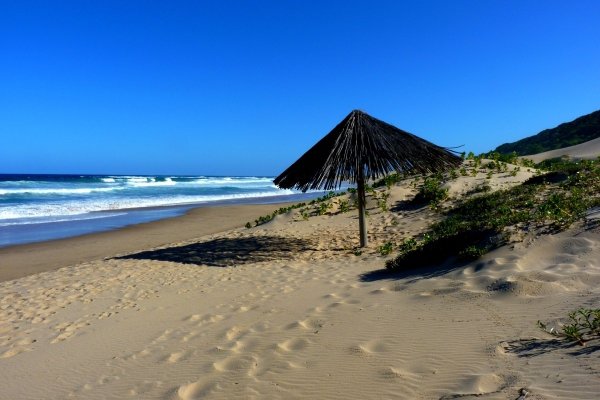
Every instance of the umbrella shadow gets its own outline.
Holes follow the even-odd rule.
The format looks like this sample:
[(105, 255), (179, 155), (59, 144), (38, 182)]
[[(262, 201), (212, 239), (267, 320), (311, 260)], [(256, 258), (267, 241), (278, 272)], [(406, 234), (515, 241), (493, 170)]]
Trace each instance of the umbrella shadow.
[[(441, 276), (464, 267), (470, 262), (468, 261), (460, 260), (454, 257), (450, 257), (445, 262), (411, 268), (408, 264), (405, 269), (399, 270), (389, 270), (385, 268), (364, 273), (359, 276), (360, 280), (364, 282), (371, 282), (383, 280), (407, 280), (407, 283), (413, 283), (420, 280)], [(474, 268), (476, 272), (482, 269), (485, 264), (481, 262), (477, 264)]]
[(409, 200), (402, 200), (396, 201), (392, 207), (390, 207), (390, 211), (394, 212), (409, 211), (414, 211), (419, 210), (423, 208), (427, 205), (425, 202), (421, 202), (415, 199), (411, 199)]
[(308, 250), (314, 250), (310, 241), (302, 239), (273, 236), (264, 236), (260, 237), (222, 238), (179, 246), (141, 252), (118, 257), (116, 259), (126, 259), (163, 261), (206, 266), (222, 267), (276, 260), (291, 259), (296, 253)]

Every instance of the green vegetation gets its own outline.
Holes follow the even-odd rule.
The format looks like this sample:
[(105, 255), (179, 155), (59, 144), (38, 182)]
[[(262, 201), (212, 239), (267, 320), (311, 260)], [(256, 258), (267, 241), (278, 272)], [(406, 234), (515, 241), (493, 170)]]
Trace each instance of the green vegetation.
[(310, 215), (309, 214), (307, 210), (306, 209), (302, 209), (301, 211), (300, 209), (300, 213), (304, 221), (308, 220)]
[(385, 186), (389, 189), (389, 188), (407, 178), (406, 174), (402, 174), (395, 172), (394, 172), (377, 181), (374, 182), (373, 185), (374, 188), (377, 188)]
[(448, 195), (448, 189), (442, 187), (443, 182), (443, 178), (440, 173), (432, 176), (425, 178), (423, 183), (420, 188), (420, 189), (415, 198), (415, 203), (425, 203), (430, 205), (434, 209), (438, 207), (443, 200), (447, 199)]
[(540, 328), (551, 335), (584, 345), (587, 341), (600, 338), (600, 309), (591, 309), (581, 308), (569, 314), (570, 323), (563, 326), (562, 329), (562, 333), (553, 328), (548, 329), (547, 325), (539, 321), (537, 323)]
[(545, 130), (533, 136), (528, 137), (512, 143), (507, 143), (497, 147), (495, 151), (504, 154), (515, 152), (516, 154), (521, 155), (534, 154), (575, 145), (600, 137), (600, 109), (590, 114), (585, 115), (567, 123), (564, 123), (554, 128)]
[(488, 182), (485, 182), (477, 186), (468, 192), (467, 195), (472, 195), (480, 193), (487, 193), (491, 191), (491, 187)]
[(320, 215), (325, 215), (332, 205), (330, 202), (320, 202), (317, 209), (317, 214)]
[(385, 256), (391, 253), (393, 249), (393, 245), (391, 242), (387, 242), (378, 247), (378, 252), (381, 254), (379, 255)]
[(472, 246), (468, 246), (459, 252), (458, 254), (461, 259), (468, 260), (474, 260), (479, 258), (484, 254), (488, 251), (487, 250), (486, 247), (481, 247), (474, 245), (470, 245)]
[(249, 229), (254, 226), (258, 226), (266, 223), (270, 221), (278, 215), (281, 215), (293, 210), (306, 206), (306, 203), (298, 203), (287, 207), (283, 207), (276, 210), (272, 213), (264, 216), (261, 216), (254, 221), (254, 225), (248, 221), (244, 226)]
[(378, 207), (380, 208), (382, 212), (388, 211), (388, 204), (387, 202), (390, 195), (390, 193), (386, 191), (387, 192), (382, 192), (376, 195), (373, 192), (375, 198), (377, 202)]
[(496, 162), (499, 162), (513, 164), (519, 164), (519, 155), (515, 152), (502, 153), (497, 151), (490, 151), (492, 152), (484, 153), (480, 154), (479, 157), (482, 158), (490, 159)]
[[(316, 211), (316, 215), (324, 215), (333, 205), (330, 199), (347, 194), (344, 192), (338, 192), (330, 191), (325, 195), (311, 201), (308, 205), (304, 202), (285, 207), (280, 208), (272, 213), (267, 215), (258, 217), (254, 222), (254, 226), (251, 222), (246, 222), (245, 226), (247, 229), (264, 224), (270, 221), (278, 215), (285, 214), (293, 210), (301, 208), (300, 214), (304, 220), (308, 220), (310, 215), (309, 206), (317, 206)], [(342, 208), (341, 203), (346, 202), (345, 207), (349, 207), (347, 201), (343, 200), (340, 203), (340, 208)]]
[(349, 201), (345, 200), (340, 200), (339, 205), (339, 212), (342, 213), (348, 212), (350, 209)]
[(347, 194), (344, 191), (340, 192), (329, 191), (326, 195), (323, 196), (313, 200), (308, 204), (312, 204), (311, 205), (324, 202), (331, 199), (335, 197), (341, 196)]
[[(566, 229), (574, 222), (583, 217), (585, 211), (591, 207), (600, 205), (600, 162), (592, 161), (565, 164), (560, 172), (566, 176), (562, 181), (551, 183), (544, 179), (544, 175), (532, 178), (523, 184), (507, 190), (499, 191), (469, 198), (446, 213), (445, 219), (430, 226), (428, 231), (405, 241), (400, 247), (400, 255), (386, 263), (386, 268), (396, 270), (439, 262), (451, 256), (458, 256), (466, 258), (476, 258), (507, 241), (506, 228), (511, 227), (524, 230), (537, 227), (553, 231), (560, 231)], [(439, 182), (427, 185), (439, 189)], [(442, 195), (436, 194), (432, 199), (439, 199)], [(555, 171), (545, 175), (559, 173)]]

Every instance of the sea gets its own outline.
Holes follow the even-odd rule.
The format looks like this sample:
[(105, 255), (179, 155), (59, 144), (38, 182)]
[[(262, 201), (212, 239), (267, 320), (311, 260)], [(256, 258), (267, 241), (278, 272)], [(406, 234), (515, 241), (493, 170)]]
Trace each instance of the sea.
[(300, 201), (318, 196), (318, 192), (304, 194), (297, 191), (279, 189), (273, 183), (273, 177), (255, 176), (210, 176), (132, 175), (48, 175), (0, 174), (0, 247), (50, 240), (115, 229), (130, 225), (182, 215), (191, 208), (203, 206), (233, 204), (266, 204), (287, 201)]

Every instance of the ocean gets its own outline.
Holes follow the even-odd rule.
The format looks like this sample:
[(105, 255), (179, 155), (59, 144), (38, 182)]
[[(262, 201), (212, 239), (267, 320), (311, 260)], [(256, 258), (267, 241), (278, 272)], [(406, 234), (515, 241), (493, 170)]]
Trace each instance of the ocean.
[(296, 191), (279, 189), (272, 183), (273, 177), (209, 176), (161, 176), (101, 175), (14, 175), (0, 174), (0, 247), (49, 240), (114, 229), (133, 224), (181, 215), (191, 208), (206, 205), (241, 203), (263, 204), (285, 201), (294, 201), (316, 196), (316, 194), (302, 194)]

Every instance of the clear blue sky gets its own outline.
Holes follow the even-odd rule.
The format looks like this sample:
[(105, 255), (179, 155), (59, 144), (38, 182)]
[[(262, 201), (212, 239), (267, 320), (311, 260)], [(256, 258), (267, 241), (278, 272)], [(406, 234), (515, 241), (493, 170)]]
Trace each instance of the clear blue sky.
[(600, 1), (490, 1), (260, 1), (10, 1), (0, 0), (0, 173), (55, 173), (277, 175), (356, 107), (442, 146), (465, 145), (464, 150), (487, 151), (505, 142), (517, 140), (600, 108)]

